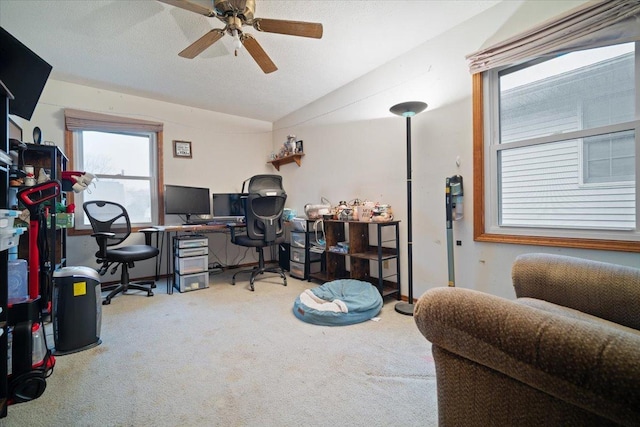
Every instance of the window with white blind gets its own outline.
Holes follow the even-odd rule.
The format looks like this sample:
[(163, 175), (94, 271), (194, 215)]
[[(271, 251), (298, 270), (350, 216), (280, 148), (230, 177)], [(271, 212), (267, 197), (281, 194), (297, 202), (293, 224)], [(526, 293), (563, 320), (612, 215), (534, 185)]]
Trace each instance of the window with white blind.
[(474, 240), (478, 241), (640, 252), (640, 200), (637, 196), (640, 180), (640, 28), (640, 3), (632, 0), (616, 0), (585, 3), (467, 56), (473, 80), (474, 218)]
[(636, 152), (639, 122), (636, 118), (635, 104), (638, 97), (635, 42), (571, 53), (543, 62), (533, 61), (520, 66), (487, 72), (489, 98), (495, 106), (489, 125), (498, 130), (491, 139), (489, 159), (495, 193), (495, 211), (491, 219), (493, 231), (499, 233), (532, 233), (531, 228), (539, 229), (536, 233), (559, 236), (599, 237), (603, 230), (622, 230), (635, 231), (637, 222), (636, 201)]
[(161, 123), (78, 110), (66, 109), (65, 114), (66, 133), (65, 142), (71, 165), (69, 169), (93, 174), (96, 178), (86, 190), (73, 194), (73, 202), (76, 206), (75, 229), (78, 235), (90, 232), (91, 227), (82, 209), (82, 203), (92, 200), (106, 200), (115, 202), (124, 206), (128, 213), (133, 227), (138, 228), (162, 223), (162, 208), (160, 188), (162, 183), (162, 169), (159, 161), (162, 157), (162, 143), (163, 127)]

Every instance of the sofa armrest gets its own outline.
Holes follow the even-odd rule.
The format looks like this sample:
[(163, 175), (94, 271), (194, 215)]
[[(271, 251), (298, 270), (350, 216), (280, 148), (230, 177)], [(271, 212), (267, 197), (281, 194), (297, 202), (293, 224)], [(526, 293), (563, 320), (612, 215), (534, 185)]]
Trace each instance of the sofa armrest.
[(529, 297), (543, 300), (574, 309), (626, 326), (640, 330), (640, 269), (612, 264), (565, 256), (533, 253), (522, 255), (516, 258), (512, 270), (513, 284), (517, 297)]
[(467, 289), (446, 287), (431, 289), (421, 296), (415, 307), (414, 318), (421, 333), (434, 345), (503, 374), (543, 392), (569, 403), (623, 424), (635, 424), (640, 422), (640, 336), (604, 326), (569, 318), (530, 307), (502, 298)]

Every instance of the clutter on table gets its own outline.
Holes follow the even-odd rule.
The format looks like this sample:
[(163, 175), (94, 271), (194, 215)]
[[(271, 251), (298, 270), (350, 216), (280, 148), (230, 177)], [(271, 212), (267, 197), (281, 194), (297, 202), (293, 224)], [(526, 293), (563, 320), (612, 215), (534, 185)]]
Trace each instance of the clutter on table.
[(314, 220), (322, 219), (331, 220), (373, 222), (388, 222), (393, 220), (393, 213), (391, 205), (378, 202), (367, 201), (363, 201), (359, 199), (354, 199), (348, 202), (344, 200), (339, 202), (336, 206), (332, 206), (328, 199), (321, 197), (321, 204), (309, 204), (305, 205), (304, 209), (307, 219)]

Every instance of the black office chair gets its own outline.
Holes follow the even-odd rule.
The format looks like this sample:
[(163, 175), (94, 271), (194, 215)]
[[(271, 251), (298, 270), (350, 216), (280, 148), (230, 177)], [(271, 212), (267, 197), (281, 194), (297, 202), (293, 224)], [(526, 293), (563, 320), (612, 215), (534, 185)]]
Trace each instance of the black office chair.
[(279, 274), (284, 281), (284, 287), (287, 283), (284, 270), (278, 266), (266, 267), (264, 257), (263, 248), (281, 243), (285, 240), (283, 220), (282, 216), (287, 195), (282, 186), (282, 177), (278, 175), (256, 175), (250, 179), (245, 200), (245, 210), (246, 224), (241, 228), (245, 231), (240, 235), (240, 227), (231, 226), (231, 240), (234, 244), (247, 247), (255, 247), (259, 257), (258, 266), (250, 270), (242, 270), (233, 275), (232, 282), (235, 286), (236, 275), (243, 273), (250, 273), (250, 289), (254, 292), (254, 283), (256, 276), (269, 272)]
[(147, 296), (153, 296), (154, 281), (146, 281), (130, 282), (129, 275), (129, 268), (134, 268), (134, 262), (154, 258), (159, 254), (159, 250), (151, 244), (151, 234), (158, 231), (154, 229), (145, 229), (140, 231), (145, 232), (145, 244), (132, 245), (113, 248), (111, 247), (122, 244), (131, 233), (131, 223), (126, 209), (118, 203), (106, 201), (91, 201), (83, 203), (83, 208), (92, 226), (93, 232), (92, 236), (96, 238), (99, 248), (96, 254), (97, 262), (101, 264), (98, 273), (103, 276), (113, 264), (111, 274), (115, 274), (119, 266), (122, 266), (120, 283), (102, 300), (104, 305), (110, 304), (112, 298), (120, 292), (126, 293), (128, 289), (133, 289), (147, 292)]

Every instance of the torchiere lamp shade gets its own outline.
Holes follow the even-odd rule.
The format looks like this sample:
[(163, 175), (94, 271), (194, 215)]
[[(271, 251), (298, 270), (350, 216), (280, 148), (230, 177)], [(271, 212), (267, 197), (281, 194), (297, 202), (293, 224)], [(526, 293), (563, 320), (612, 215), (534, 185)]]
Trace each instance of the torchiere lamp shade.
[(426, 109), (428, 105), (426, 103), (418, 101), (412, 101), (408, 102), (397, 104), (390, 108), (390, 112), (397, 115), (405, 117), (410, 117), (420, 113)]

